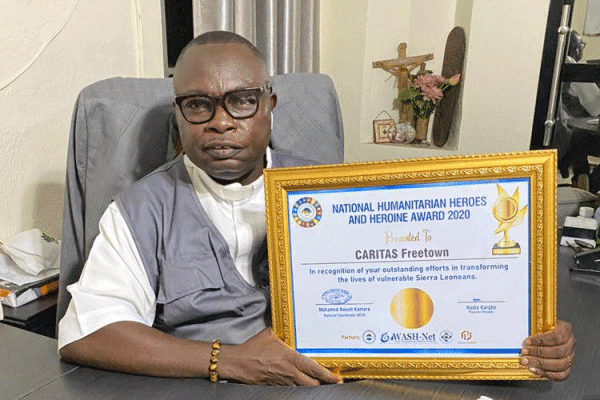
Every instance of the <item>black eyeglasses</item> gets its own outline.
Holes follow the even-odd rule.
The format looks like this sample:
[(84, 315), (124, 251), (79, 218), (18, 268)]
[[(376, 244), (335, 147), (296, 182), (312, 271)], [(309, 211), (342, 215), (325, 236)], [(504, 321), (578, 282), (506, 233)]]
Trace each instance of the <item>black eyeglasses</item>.
[(250, 118), (255, 115), (258, 109), (260, 96), (266, 91), (272, 91), (271, 85), (267, 82), (264, 86), (258, 87), (240, 89), (229, 91), (219, 96), (215, 96), (195, 94), (176, 96), (175, 100), (185, 120), (193, 124), (201, 124), (210, 121), (214, 117), (217, 105), (221, 105), (226, 112), (233, 118), (238, 119), (245, 119)]

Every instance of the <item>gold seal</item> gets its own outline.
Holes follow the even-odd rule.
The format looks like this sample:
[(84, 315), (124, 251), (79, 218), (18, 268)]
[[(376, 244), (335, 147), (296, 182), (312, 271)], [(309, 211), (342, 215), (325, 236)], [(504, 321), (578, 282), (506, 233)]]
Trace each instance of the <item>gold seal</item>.
[(433, 303), (429, 295), (423, 291), (417, 288), (406, 288), (395, 294), (390, 305), (390, 313), (395, 322), (407, 329), (416, 329), (425, 325), (431, 320), (434, 310)]

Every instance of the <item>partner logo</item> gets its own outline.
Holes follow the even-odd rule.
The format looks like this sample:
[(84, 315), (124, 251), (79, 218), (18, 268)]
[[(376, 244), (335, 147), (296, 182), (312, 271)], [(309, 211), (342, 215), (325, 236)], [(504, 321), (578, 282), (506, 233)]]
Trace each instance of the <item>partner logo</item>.
[(452, 342), (453, 340), (453, 335), (451, 331), (445, 330), (446, 331), (442, 331), (439, 335), (439, 338), (441, 343), (448, 344)]
[(381, 334), (380, 343), (388, 343), (386, 342), (395, 343), (436, 343), (436, 336), (434, 333), (420, 332), (412, 332), (408, 333), (402, 332), (395, 332), (391, 333), (385, 332)]
[(347, 303), (348, 301), (352, 299), (352, 295), (348, 291), (341, 289), (330, 289), (323, 293), (321, 297), (326, 303), (330, 304), (334, 304), (338, 305)]
[(369, 330), (368, 330), (364, 332), (362, 336), (363, 341), (367, 344), (371, 344), (375, 343), (376, 339), (376, 335), (373, 331)]
[(471, 340), (473, 336), (471, 331), (467, 330), (463, 330), (460, 335), (461, 339), (465, 341), (469, 341)]
[(310, 228), (315, 226), (320, 220), (322, 216), (322, 208), (318, 201), (310, 197), (304, 197), (298, 200), (297, 200), (292, 209), (292, 216), (295, 222), (300, 226), (306, 228)]

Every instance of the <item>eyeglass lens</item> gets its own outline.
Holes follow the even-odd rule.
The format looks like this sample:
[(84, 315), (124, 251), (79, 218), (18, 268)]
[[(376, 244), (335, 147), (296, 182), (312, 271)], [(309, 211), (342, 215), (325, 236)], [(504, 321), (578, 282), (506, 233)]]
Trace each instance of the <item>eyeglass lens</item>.
[[(235, 118), (246, 118), (252, 116), (257, 110), (260, 91), (255, 89), (243, 90), (226, 93), (221, 103), (229, 114)], [(186, 119), (193, 122), (205, 122), (212, 119), (218, 99), (207, 96), (195, 96), (186, 99), (182, 102), (181, 107), (183, 113)]]

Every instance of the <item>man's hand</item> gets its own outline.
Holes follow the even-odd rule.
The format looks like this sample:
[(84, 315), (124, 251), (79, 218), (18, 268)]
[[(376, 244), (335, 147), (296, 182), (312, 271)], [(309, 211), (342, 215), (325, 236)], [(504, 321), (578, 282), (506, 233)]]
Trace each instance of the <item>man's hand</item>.
[(218, 366), (219, 378), (250, 384), (267, 385), (286, 385), (290, 386), (309, 385), (313, 386), (325, 383), (331, 384), (343, 382), (341, 378), (310, 359), (296, 352), (287, 346), (275, 336), (271, 329), (267, 328), (239, 346), (222, 346)]
[(573, 335), (572, 327), (569, 323), (562, 321), (558, 321), (557, 326), (551, 331), (530, 336), (523, 343), (523, 347), (521, 353), (521, 364), (527, 367), (536, 375), (558, 381), (566, 379), (569, 376), (571, 367), (573, 363), (576, 344), (576, 340)]

